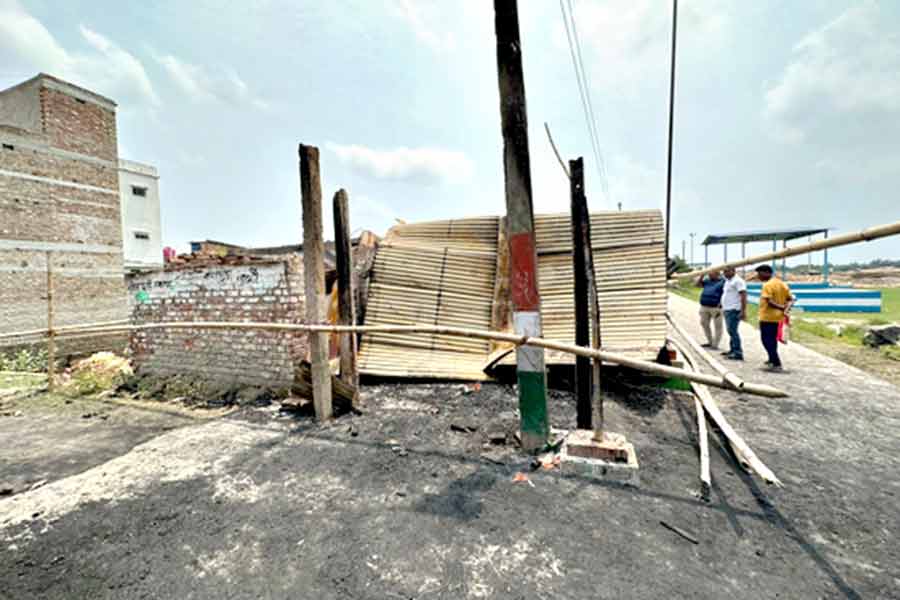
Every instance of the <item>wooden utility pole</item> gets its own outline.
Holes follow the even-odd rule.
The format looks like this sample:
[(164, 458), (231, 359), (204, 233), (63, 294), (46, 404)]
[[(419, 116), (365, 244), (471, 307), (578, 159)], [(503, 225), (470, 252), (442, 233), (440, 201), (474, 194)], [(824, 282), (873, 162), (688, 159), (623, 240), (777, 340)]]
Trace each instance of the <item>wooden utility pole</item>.
[[(585, 240), (584, 231), (585, 226), (589, 226), (589, 218), (584, 190), (583, 158), (569, 160), (571, 210), (572, 246), (572, 258), (574, 282), (575, 342), (577, 346), (587, 346), (590, 342), (590, 323), (587, 275), (585, 269), (585, 246), (590, 247), (590, 239)], [(578, 429), (591, 429), (591, 358), (577, 355), (575, 369), (575, 380), (577, 423)]]
[[(334, 233), (335, 237), (339, 325), (356, 325), (355, 292), (353, 281), (353, 267), (352, 246), (350, 236), (348, 196), (344, 189), (340, 189), (334, 196), (333, 201)], [(351, 333), (342, 333), (340, 337), (340, 379), (357, 389), (358, 385), (356, 334)], [(353, 406), (358, 405), (358, 391), (353, 393)]]
[(53, 282), (52, 259), (51, 251), (46, 251), (46, 273), (47, 279), (46, 283), (47, 295), (47, 329), (48, 333), (47, 344), (47, 369), (48, 391), (53, 391), (55, 387), (55, 371), (56, 349), (54, 323)]
[[(573, 268), (575, 293), (576, 345), (583, 346), (590, 344), (595, 349), (600, 349), (600, 315), (595, 278), (590, 225), (590, 216), (584, 191), (583, 159), (579, 158), (568, 163), (571, 176), (571, 215), (573, 239)], [(603, 401), (601, 391), (601, 362), (598, 358), (591, 361), (576, 357), (577, 425), (578, 429), (593, 429), (597, 440), (602, 440), (603, 422)]]
[[(299, 144), (299, 151), (303, 237), (303, 249), (306, 316), (308, 323), (325, 323), (325, 308), (326, 308), (324, 266), (323, 262), (324, 252), (322, 217), (321, 187), (319, 167), (319, 148)], [(328, 337), (326, 332), (309, 332), (308, 337), (309, 343), (314, 406), (317, 419), (326, 420), (332, 417), (332, 401), (331, 378), (328, 360)]]
[[(542, 331), (537, 276), (537, 264), (527, 128), (527, 119), (520, 36), (516, 0), (494, 0), (496, 41), (501, 120), (504, 146), (504, 165), (506, 208), (510, 262), (510, 288), (515, 334), (540, 337)], [(539, 450), (545, 446), (549, 432), (547, 413), (545, 364), (543, 349), (532, 346), (516, 346), (518, 388), (522, 447), (529, 452)]]

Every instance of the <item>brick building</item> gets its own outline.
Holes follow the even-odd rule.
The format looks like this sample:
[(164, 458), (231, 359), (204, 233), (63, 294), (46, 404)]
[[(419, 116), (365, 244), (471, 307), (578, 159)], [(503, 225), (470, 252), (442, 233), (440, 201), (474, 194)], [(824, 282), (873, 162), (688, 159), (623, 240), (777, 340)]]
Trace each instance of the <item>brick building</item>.
[[(169, 264), (166, 270), (134, 275), (128, 279), (129, 295), (133, 308), (132, 321), (136, 324), (195, 321), (304, 323), (303, 272), (301, 260), (296, 257), (267, 258), (207, 256), (181, 264)], [(288, 388), (293, 380), (295, 368), (307, 355), (307, 337), (306, 333), (256, 330), (184, 329), (147, 329), (134, 332), (131, 339), (132, 360), (138, 372), (161, 376), (183, 374), (220, 383)]]
[(119, 192), (116, 104), (110, 99), (45, 74), (0, 92), (0, 271), (0, 332), (12, 332), (46, 327), (47, 260), (49, 255), (54, 275), (56, 325), (76, 324), (127, 318), (129, 314), (123, 274), (122, 237)]

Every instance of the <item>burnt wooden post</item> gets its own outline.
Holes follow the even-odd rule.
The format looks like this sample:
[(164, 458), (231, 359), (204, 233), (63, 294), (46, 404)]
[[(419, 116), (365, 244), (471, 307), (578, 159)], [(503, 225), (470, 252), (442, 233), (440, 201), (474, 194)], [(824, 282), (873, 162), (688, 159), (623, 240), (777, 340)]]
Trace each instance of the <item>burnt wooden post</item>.
[[(599, 304), (595, 276), (590, 225), (590, 215), (587, 204), (584, 187), (583, 159), (570, 160), (571, 185), (571, 212), (573, 239), (573, 265), (575, 288), (576, 324), (576, 343), (582, 346), (589, 345), (599, 350), (601, 337)], [(591, 361), (585, 357), (577, 357), (585, 359), (579, 362), (576, 358), (577, 420), (577, 428), (582, 429), (593, 429), (596, 440), (602, 440), (603, 422), (603, 400), (601, 390), (601, 360), (596, 358)]]
[(47, 329), (48, 333), (47, 344), (47, 369), (48, 391), (53, 391), (55, 387), (55, 371), (56, 349), (54, 325), (54, 312), (52, 258), (51, 251), (46, 251), (46, 266), (47, 314)]
[[(537, 258), (535, 242), (530, 163), (527, 132), (527, 119), (520, 36), (516, 0), (494, 0), (496, 41), (501, 120), (504, 146), (504, 165), (506, 208), (510, 262), (510, 292), (515, 333), (524, 336), (540, 336), (542, 332), (537, 274)], [(528, 451), (539, 450), (545, 446), (549, 432), (547, 413), (545, 365), (543, 348), (521, 345), (516, 348), (518, 389), (522, 448)]]
[[(348, 195), (344, 189), (340, 189), (333, 197), (333, 208), (338, 298), (338, 310), (339, 324), (356, 326), (355, 291), (353, 281), (353, 263), (349, 221)], [(340, 376), (342, 380), (356, 388), (358, 384), (357, 361), (357, 336), (352, 333), (341, 333), (340, 338)], [(358, 392), (353, 393), (353, 406), (358, 405)]]
[[(569, 161), (571, 209), (572, 245), (572, 257), (574, 284), (575, 343), (580, 346), (588, 346), (590, 342), (590, 321), (587, 277), (585, 264), (586, 248), (590, 248), (590, 239), (585, 240), (585, 227), (589, 227), (589, 218), (584, 190), (583, 158)], [(575, 383), (577, 418), (577, 428), (582, 429), (591, 429), (591, 358), (583, 356), (576, 356), (575, 375)]]
[[(592, 248), (591, 244), (590, 217), (585, 203), (584, 212), (587, 216), (583, 230), (586, 241), (585, 248), (585, 270), (589, 294), (589, 304), (591, 319), (592, 347), (598, 351), (601, 347), (601, 332), (599, 298), (599, 293), (597, 288)], [(594, 358), (592, 363), (591, 392), (591, 426), (594, 431), (594, 438), (599, 441), (603, 441), (604, 419), (601, 370), (602, 362), (600, 358)]]
[[(307, 323), (320, 324), (325, 322), (325, 307), (326, 309), (324, 266), (323, 261), (324, 249), (322, 223), (321, 190), (318, 148), (301, 144), (298, 148), (301, 192), (303, 239), (304, 280)], [(312, 332), (308, 334), (314, 407), (317, 419), (326, 420), (332, 417), (332, 401), (331, 378), (328, 360), (328, 338), (325, 332)]]

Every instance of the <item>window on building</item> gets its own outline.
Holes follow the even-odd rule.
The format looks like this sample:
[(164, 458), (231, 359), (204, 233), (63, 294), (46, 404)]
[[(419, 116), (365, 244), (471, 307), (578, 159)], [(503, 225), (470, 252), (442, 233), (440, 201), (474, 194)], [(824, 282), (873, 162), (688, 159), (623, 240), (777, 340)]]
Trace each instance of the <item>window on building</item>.
[(134, 234), (135, 239), (144, 240), (148, 240), (151, 238), (150, 237), (149, 233), (141, 231), (135, 231)]
[(147, 194), (147, 188), (140, 186), (131, 186), (132, 191), (133, 195), (141, 197), (145, 197)]

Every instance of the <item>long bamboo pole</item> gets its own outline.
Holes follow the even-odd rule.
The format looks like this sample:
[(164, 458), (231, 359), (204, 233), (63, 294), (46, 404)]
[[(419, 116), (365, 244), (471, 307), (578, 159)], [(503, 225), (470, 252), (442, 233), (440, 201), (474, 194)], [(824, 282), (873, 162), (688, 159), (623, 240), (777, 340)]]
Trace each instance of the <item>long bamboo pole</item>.
[(702, 348), (698, 342), (691, 336), (679, 325), (675, 322), (670, 313), (667, 313), (667, 319), (672, 327), (684, 340), (697, 355), (703, 360), (737, 391), (742, 391), (746, 384), (742, 379), (728, 369)]
[[(692, 381), (691, 387), (705, 410), (730, 442), (740, 460), (746, 461), (747, 466), (755, 472), (767, 483), (782, 487), (782, 483), (775, 475), (755, 454), (746, 442), (736, 432), (721, 412), (708, 388), (699, 382)], [(681, 351), (686, 363), (694, 367), (696, 361), (688, 351), (675, 342), (676, 347)]]
[[(704, 373), (692, 372), (603, 350), (531, 336), (447, 326), (431, 325), (382, 325), (358, 326), (319, 324), (300, 324), (253, 322), (208, 322), (176, 322), (100, 327), (83, 327), (69, 333), (110, 333), (157, 329), (231, 329), (333, 333), (359, 333), (368, 334), (379, 333), (396, 334), (425, 333), (509, 342), (516, 346), (528, 345), (592, 358), (657, 375), (669, 377), (678, 377), (719, 388), (733, 390), (732, 386), (722, 378)], [(786, 397), (786, 393), (771, 386), (758, 384), (745, 384), (742, 392), (773, 397)]]
[(808, 244), (788, 248), (739, 260), (724, 263), (706, 268), (685, 273), (674, 274), (674, 278), (695, 278), (715, 270), (722, 270), (727, 267), (738, 267), (755, 263), (764, 263), (775, 259), (789, 257), (806, 253), (865, 241), (869, 241), (894, 235), (900, 234), (900, 221), (892, 223), (868, 228), (860, 231), (818, 241)]

